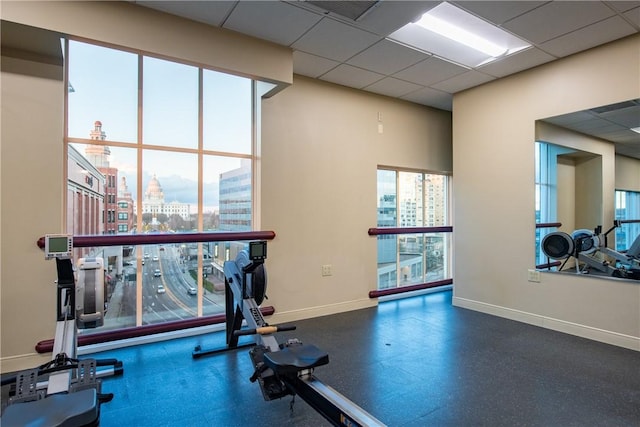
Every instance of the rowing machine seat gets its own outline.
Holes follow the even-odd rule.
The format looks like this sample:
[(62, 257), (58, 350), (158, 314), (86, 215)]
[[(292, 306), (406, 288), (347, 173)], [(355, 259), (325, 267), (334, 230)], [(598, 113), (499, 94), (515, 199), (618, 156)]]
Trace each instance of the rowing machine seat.
[(42, 399), (9, 405), (2, 416), (2, 427), (47, 426), (58, 426), (62, 427), (75, 426), (97, 426), (99, 422), (99, 404), (96, 390), (94, 388), (66, 394), (54, 394)]
[(278, 351), (264, 353), (264, 361), (266, 365), (278, 374), (294, 374), (302, 370), (309, 369), (319, 366), (325, 365), (329, 363), (329, 358), (327, 353), (312, 345), (299, 345), (286, 346)]

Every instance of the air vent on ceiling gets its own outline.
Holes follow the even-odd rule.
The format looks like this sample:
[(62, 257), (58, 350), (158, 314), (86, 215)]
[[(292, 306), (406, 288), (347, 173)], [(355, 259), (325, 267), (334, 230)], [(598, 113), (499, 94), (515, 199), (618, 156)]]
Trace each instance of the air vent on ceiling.
[(627, 101), (608, 105), (591, 109), (591, 111), (597, 114), (601, 114), (613, 111), (615, 111), (639, 105), (635, 99), (631, 101)]
[(355, 21), (364, 16), (378, 1), (306, 1), (308, 3), (335, 14)]

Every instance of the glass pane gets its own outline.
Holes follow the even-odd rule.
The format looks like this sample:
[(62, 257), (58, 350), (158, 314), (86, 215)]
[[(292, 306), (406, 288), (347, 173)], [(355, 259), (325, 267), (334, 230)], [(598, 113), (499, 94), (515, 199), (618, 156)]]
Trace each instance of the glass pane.
[[(615, 191), (615, 216), (617, 220), (640, 220), (640, 192), (624, 191)], [(625, 223), (618, 227), (615, 232), (616, 250), (621, 251), (625, 251), (629, 249), (640, 236), (640, 223)]]
[(148, 150), (144, 150), (143, 157), (142, 222), (143, 232), (154, 232), (197, 231), (198, 179), (197, 155), (193, 154)]
[(104, 285), (105, 307), (104, 322), (102, 326), (95, 328), (80, 329), (78, 333), (84, 335), (103, 332), (109, 330), (136, 326), (136, 274), (137, 270), (135, 256), (131, 249), (120, 246), (100, 247), (78, 248), (74, 249), (74, 262), (76, 267), (82, 262), (82, 258), (102, 258), (104, 269)]
[(69, 41), (69, 59), (68, 136), (75, 138), (89, 138), (95, 122), (100, 121), (109, 129), (106, 135), (110, 141), (133, 142), (137, 141), (138, 83), (138, 64), (137, 55), (130, 53), (74, 41)]
[(398, 237), (399, 242), (400, 264), (399, 271), (400, 269), (399, 286), (404, 286), (424, 282), (423, 270), (424, 270), (424, 234), (403, 234)]
[(397, 237), (394, 235), (379, 235), (377, 238), (377, 253), (378, 260), (377, 264), (378, 272), (378, 289), (383, 289), (395, 287), (397, 286)]
[(451, 277), (449, 266), (451, 247), (450, 243), (451, 233), (436, 233), (425, 235), (425, 248), (426, 270), (425, 282), (432, 282), (446, 279)]
[[(197, 230), (197, 155), (193, 154), (146, 150), (143, 153), (143, 197), (141, 205), (142, 217), (142, 231), (147, 233)], [(189, 292), (191, 288), (198, 289), (199, 285), (197, 274), (198, 251), (187, 245), (149, 245), (144, 247), (143, 259), (147, 261), (143, 276), (142, 298), (143, 324), (182, 319), (197, 316), (197, 296)], [(192, 270), (196, 270), (196, 275), (192, 275)]]
[(396, 172), (387, 170), (377, 170), (377, 227), (393, 227), (397, 226), (396, 197)]
[(423, 221), (424, 226), (432, 227), (433, 226), (443, 226), (448, 224), (447, 199), (447, 175), (425, 174), (423, 183), (425, 202), (425, 217)]
[(252, 109), (251, 90), (251, 79), (205, 70), (203, 77), (203, 146), (205, 150), (211, 150), (244, 154), (250, 154), (252, 146), (252, 136), (251, 113)]
[(135, 231), (136, 220), (134, 208), (136, 193), (136, 181), (137, 165), (135, 149), (85, 144), (69, 144), (68, 154), (67, 213), (67, 232), (78, 235), (130, 233)]
[[(220, 158), (208, 156), (204, 158), (207, 165), (212, 164), (219, 167), (223, 166), (225, 168), (219, 169), (218, 180), (218, 192), (219, 220), (218, 229), (222, 231), (251, 231), (252, 227), (251, 222), (251, 203), (252, 198), (251, 181), (251, 160), (247, 159), (241, 159), (237, 162), (230, 159), (222, 163)], [(214, 204), (216, 195), (212, 192), (205, 194), (205, 200)]]
[(198, 68), (190, 66), (144, 56), (143, 71), (143, 142), (147, 144), (198, 149), (198, 120), (199, 116), (198, 103)]
[(399, 217), (398, 222), (398, 226), (402, 227), (423, 226), (424, 222), (423, 215), (423, 206), (422, 173), (399, 172), (398, 179)]
[[(203, 160), (203, 167), (205, 171), (204, 182), (204, 196), (205, 212), (210, 212), (205, 217), (206, 227), (212, 228), (222, 231), (252, 231), (252, 162), (248, 159), (237, 159), (212, 156), (205, 156)], [(217, 221), (215, 217), (216, 209), (218, 213)]]
[(183, 266), (180, 262), (182, 254), (180, 245), (168, 244), (164, 245), (145, 245), (138, 248), (143, 263), (142, 270), (142, 296), (143, 324), (149, 324), (187, 319), (197, 316), (197, 299), (188, 292), (192, 288), (197, 289), (197, 280), (184, 271)]

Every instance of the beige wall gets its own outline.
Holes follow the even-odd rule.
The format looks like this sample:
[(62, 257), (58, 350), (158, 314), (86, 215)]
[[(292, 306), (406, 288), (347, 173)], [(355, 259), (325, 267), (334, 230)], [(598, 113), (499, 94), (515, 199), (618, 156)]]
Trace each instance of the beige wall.
[[(640, 37), (634, 36), (454, 95), (453, 106), (453, 161), (455, 173), (454, 213), (454, 304), (640, 350), (640, 283), (543, 273), (541, 283), (527, 282), (527, 270), (533, 267), (534, 251), (534, 141), (536, 137), (535, 120), (639, 97)], [(603, 169), (603, 176), (610, 181), (602, 184), (608, 188), (614, 187), (614, 171)], [(605, 220), (613, 207), (613, 199), (603, 199)]]
[(640, 160), (620, 155), (615, 155), (615, 185), (616, 189), (621, 190), (640, 192)]
[[(376, 172), (378, 164), (438, 171), (451, 171), (451, 126), (450, 113), (302, 77), (295, 76), (293, 86), (263, 102), (262, 144), (262, 228), (276, 230), (277, 236), (269, 248), (269, 298), (276, 308), (275, 321), (293, 320), (373, 305), (377, 302), (368, 298), (367, 293), (377, 287), (376, 239), (367, 235), (368, 228), (376, 226)], [(333, 276), (321, 277), (322, 264), (332, 264)], [(378, 113), (382, 113), (382, 133), (379, 133)]]
[[(64, 182), (63, 175), (64, 162), (62, 149), (63, 133), (63, 87), (61, 67), (6, 57), (2, 57), (1, 91), (0, 212), (0, 284), (1, 288), (0, 310), (0, 330), (3, 372), (25, 367), (20, 356), (33, 353), (35, 344), (40, 340), (53, 337), (55, 329), (55, 265), (45, 261), (42, 252), (36, 245), (37, 239), (47, 233), (55, 233), (63, 231), (62, 206)], [(31, 364), (42, 363), (42, 358), (36, 357), (30, 360)]]

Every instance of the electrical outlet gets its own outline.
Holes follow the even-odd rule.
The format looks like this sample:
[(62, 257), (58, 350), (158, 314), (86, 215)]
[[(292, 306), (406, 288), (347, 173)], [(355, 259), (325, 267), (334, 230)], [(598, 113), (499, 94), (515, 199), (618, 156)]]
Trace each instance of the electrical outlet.
[(539, 283), (541, 279), (541, 277), (540, 272), (534, 269), (529, 269), (528, 272), (528, 281), (531, 282)]
[(332, 274), (332, 265), (328, 264), (324, 265), (322, 265), (322, 276), (331, 276)]

